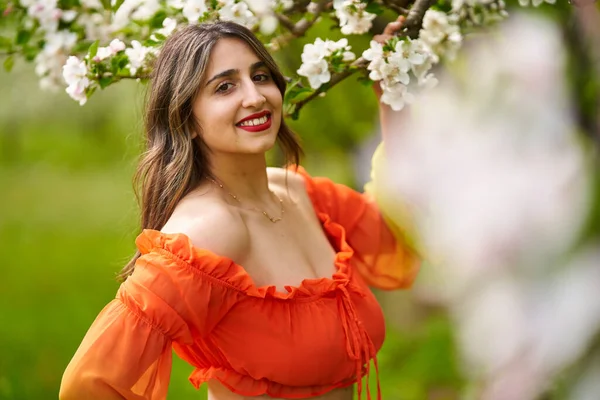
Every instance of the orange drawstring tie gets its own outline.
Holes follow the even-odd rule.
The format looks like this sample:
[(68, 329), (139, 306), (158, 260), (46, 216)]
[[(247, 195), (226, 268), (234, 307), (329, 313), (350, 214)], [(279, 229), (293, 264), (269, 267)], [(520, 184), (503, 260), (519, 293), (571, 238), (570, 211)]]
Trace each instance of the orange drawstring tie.
[(377, 359), (374, 345), (362, 323), (358, 318), (355, 308), (345, 284), (338, 287), (338, 306), (340, 313), (342, 324), (346, 338), (346, 348), (349, 355), (352, 359), (356, 361), (356, 372), (357, 380), (358, 400), (361, 400), (362, 388), (362, 367), (366, 362), (366, 384), (367, 400), (371, 400), (371, 395), (369, 386), (370, 366), (370, 359), (373, 358), (376, 372), (377, 388), (377, 400), (382, 400)]

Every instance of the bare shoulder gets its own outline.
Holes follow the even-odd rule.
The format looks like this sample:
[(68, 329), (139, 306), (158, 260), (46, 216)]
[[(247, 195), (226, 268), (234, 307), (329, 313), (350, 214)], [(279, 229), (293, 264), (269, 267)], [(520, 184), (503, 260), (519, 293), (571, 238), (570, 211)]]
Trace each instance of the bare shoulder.
[(283, 190), (289, 190), (297, 196), (306, 192), (305, 189), (305, 184), (304, 177), (299, 173), (297, 173), (292, 170), (288, 170), (283, 168), (269, 167), (267, 171), (270, 183)]
[(226, 257), (238, 262), (246, 252), (250, 244), (248, 231), (246, 225), (240, 215), (228, 205), (213, 198), (200, 200), (196, 199), (185, 204), (177, 210), (161, 230), (164, 233), (182, 233), (189, 237), (195, 247), (208, 250), (218, 255)]

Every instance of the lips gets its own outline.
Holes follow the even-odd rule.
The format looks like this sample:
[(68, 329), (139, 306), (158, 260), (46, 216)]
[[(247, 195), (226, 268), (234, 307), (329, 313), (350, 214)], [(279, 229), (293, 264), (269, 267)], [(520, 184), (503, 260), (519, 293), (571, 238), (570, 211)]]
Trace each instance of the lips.
[[(265, 123), (258, 125), (251, 125), (253, 126), (246, 125), (242, 126), (238, 124), (237, 127), (246, 131), (251, 132), (261, 132), (267, 130), (271, 127), (272, 121), (271, 115), (267, 113), (267, 119)], [(250, 119), (256, 118), (258, 117), (253, 117)], [(265, 114), (261, 115), (264, 116)]]
[(253, 114), (239, 121), (235, 124), (238, 126), (242, 123), (246, 121), (251, 120), (256, 118), (260, 118), (264, 116), (268, 115), (271, 113), (267, 110), (265, 110), (258, 113)]

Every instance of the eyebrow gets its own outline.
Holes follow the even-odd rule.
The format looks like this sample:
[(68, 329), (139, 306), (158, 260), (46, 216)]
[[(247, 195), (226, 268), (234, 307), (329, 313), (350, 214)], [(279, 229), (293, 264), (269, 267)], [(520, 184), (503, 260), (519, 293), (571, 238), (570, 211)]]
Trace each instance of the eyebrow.
[[(217, 79), (225, 77), (233, 76), (234, 75), (239, 74), (240, 70), (238, 69), (230, 69), (219, 73), (212, 77), (212, 78), (208, 80), (205, 86), (207, 86), (212, 82)], [(266, 66), (265, 62), (261, 61), (258, 61), (250, 66), (251, 73), (258, 69)]]

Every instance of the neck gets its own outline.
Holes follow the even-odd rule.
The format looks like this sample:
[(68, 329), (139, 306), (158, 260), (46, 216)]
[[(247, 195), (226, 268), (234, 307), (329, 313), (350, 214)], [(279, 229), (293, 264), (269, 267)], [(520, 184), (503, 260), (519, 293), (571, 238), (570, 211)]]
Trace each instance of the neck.
[(255, 154), (244, 155), (236, 154), (214, 154), (211, 160), (211, 166), (212, 172), (217, 181), (223, 185), (225, 190), (238, 197), (243, 203), (260, 204), (266, 204), (274, 202), (268, 186), (268, 179), (266, 169), (266, 160), (264, 154), (257, 155)]

